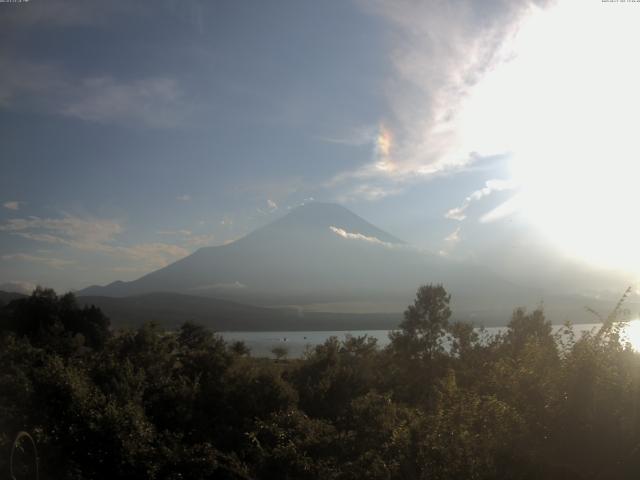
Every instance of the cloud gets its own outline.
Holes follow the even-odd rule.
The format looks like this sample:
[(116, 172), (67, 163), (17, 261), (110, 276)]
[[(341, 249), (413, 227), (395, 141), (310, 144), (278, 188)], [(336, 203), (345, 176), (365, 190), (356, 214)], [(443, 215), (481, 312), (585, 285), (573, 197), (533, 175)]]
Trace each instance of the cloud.
[(147, 269), (146, 268), (141, 266), (119, 266), (115, 267), (111, 267), (110, 270), (114, 272), (121, 273), (130, 273), (143, 272)]
[(33, 240), (48, 243), (66, 245), (84, 250), (95, 251), (105, 250), (105, 244), (114, 240), (116, 236), (123, 231), (123, 227), (113, 220), (85, 219), (69, 215), (55, 219), (33, 216), (26, 218), (11, 219), (0, 225), (0, 231), (9, 232)]
[(446, 237), (445, 237), (444, 241), (448, 243), (449, 244), (455, 244), (459, 242), (460, 240), (460, 234), (459, 236), (460, 231), (460, 227), (458, 227), (458, 228)]
[(376, 201), (402, 192), (402, 188), (392, 183), (386, 182), (370, 182), (366, 183), (359, 183), (356, 185), (339, 194), (337, 198), (338, 202), (343, 203), (347, 203), (354, 200), (362, 199), (370, 201)]
[(4, 203), (3, 202), (3, 207), (10, 210), (17, 211), (24, 202), (15, 201), (15, 200), (13, 201), (8, 201)]
[(88, 121), (101, 123), (120, 122), (131, 122), (159, 128), (175, 126), (181, 122), (180, 104), (182, 99), (182, 93), (175, 80), (168, 78), (145, 78), (126, 83), (107, 76), (88, 78), (84, 79), (77, 85), (78, 91), (74, 98), (69, 99), (67, 103), (58, 110), (60, 114)]
[(177, 235), (188, 236), (192, 235), (192, 231), (184, 229), (180, 229), (182, 230), (162, 230), (157, 232), (158, 234), (163, 235)]
[(315, 197), (309, 197), (305, 198), (301, 201), (286, 206), (286, 210), (291, 210), (315, 201)]
[(30, 294), (36, 288), (36, 284), (31, 282), (15, 280), (11, 280), (0, 285), (0, 291), (11, 292), (15, 292), (25, 294)]
[(514, 214), (521, 208), (522, 204), (522, 195), (515, 195), (492, 210), (482, 216), (479, 221), (482, 223), (489, 223), (497, 221), (505, 218)]
[(338, 135), (318, 137), (318, 139), (324, 142), (355, 147), (370, 145), (375, 141), (377, 135), (378, 127), (374, 125), (375, 126), (364, 126), (352, 129), (342, 136)]
[[(35, 99), (43, 100), (43, 96), (51, 96), (56, 92), (60, 92), (69, 87), (69, 82), (58, 67), (44, 63), (35, 63), (20, 59), (13, 58), (4, 54), (0, 59), (0, 68), (4, 73), (0, 78), (0, 107), (15, 107), (17, 103), (22, 104), (23, 108), (30, 109), (36, 108), (33, 104)], [(39, 106), (50, 111), (52, 107), (47, 100), (46, 105)], [(27, 97), (31, 96), (31, 102)]]
[(226, 283), (220, 283), (198, 286), (193, 288), (192, 290), (200, 291), (213, 290), (231, 290), (244, 289), (248, 286), (238, 281), (234, 282)]
[(256, 208), (256, 212), (261, 215), (268, 215), (272, 214), (278, 210), (278, 205), (275, 201), (271, 199), (267, 199), (266, 204), (267, 204), (267, 208), (266, 209), (260, 208), (261, 207)]
[(443, 239), (445, 244), (443, 248), (439, 252), (440, 255), (445, 256), (449, 255), (456, 245), (461, 241), (460, 232), (461, 228), (459, 227), (452, 232)]
[[(162, 74), (125, 79), (99, 72), (79, 74), (73, 73), (71, 68), (63, 63), (29, 59), (29, 53), (21, 50), (19, 38), (37, 35), (43, 28), (54, 29), (70, 27), (110, 28), (121, 20), (115, 17), (150, 17), (157, 11), (132, 2), (106, 2), (98, 1), (48, 0), (36, 4), (3, 8), (0, 17), (0, 31), (9, 35), (7, 43), (13, 46), (13, 53), (0, 55), (0, 108), (65, 116), (98, 123), (115, 123), (160, 128), (171, 127), (182, 123), (192, 110), (185, 100), (183, 92), (175, 78)], [(17, 38), (14, 32), (20, 32)]]
[(191, 196), (187, 194), (181, 194), (183, 195), (178, 195), (175, 199), (182, 202), (186, 202), (191, 200)]
[(207, 246), (211, 244), (216, 238), (214, 234), (197, 234), (189, 230), (183, 229), (179, 230), (166, 230), (158, 231), (157, 233), (162, 235), (177, 236), (181, 237), (183, 242), (188, 246), (195, 247)]
[(341, 237), (350, 240), (358, 240), (389, 247), (393, 246), (391, 243), (385, 242), (375, 237), (369, 236), (364, 235), (359, 233), (352, 233), (348, 232), (341, 228), (333, 226), (328, 227), (332, 232)]
[(174, 78), (163, 76), (139, 78), (125, 81), (108, 75), (76, 77), (62, 69), (59, 65), (34, 62), (5, 56), (0, 59), (0, 70), (7, 73), (0, 76), (0, 107), (15, 110), (35, 111), (64, 116), (97, 123), (113, 123), (142, 126), (152, 128), (169, 128), (180, 124), (188, 118), (191, 108), (186, 101), (182, 90)]
[(241, 238), (243, 237), (241, 236), (236, 236), (238, 237), (233, 237), (225, 240), (223, 243), (223, 245), (227, 245), (231, 244), (235, 242)]
[(462, 221), (466, 219), (466, 214), (464, 213), (466, 209), (467, 208), (459, 207), (455, 207), (446, 212), (445, 217), (445, 218), (460, 221)]
[(466, 211), (472, 203), (476, 202), (483, 198), (492, 194), (492, 193), (507, 190), (512, 190), (517, 188), (517, 184), (511, 180), (507, 180), (493, 179), (486, 182), (484, 187), (471, 193), (463, 202), (459, 207), (452, 208), (445, 213), (445, 218), (460, 221), (466, 220)]
[(213, 243), (216, 238), (215, 234), (200, 234), (198, 235), (193, 235), (189, 236), (186, 240), (186, 244), (192, 247), (198, 247), (209, 246)]
[[(159, 242), (142, 243), (127, 246), (116, 244), (117, 237), (125, 230), (121, 225), (113, 220), (89, 218), (81, 218), (69, 215), (59, 218), (43, 218), (32, 216), (27, 218), (11, 219), (5, 223), (0, 225), (0, 232), (7, 232), (14, 235), (37, 242), (67, 246), (77, 250), (102, 253), (139, 262), (150, 268), (155, 268), (165, 266), (171, 261), (184, 257), (190, 253), (184, 246)], [(34, 258), (29, 259), (23, 256), (23, 260), (39, 261)], [(203, 241), (200, 237), (195, 241)]]
[(186, 256), (191, 252), (182, 246), (157, 242), (144, 243), (127, 246), (115, 247), (112, 252), (129, 258), (134, 261), (138, 261), (146, 265), (150, 268), (157, 268), (166, 266), (172, 261)]
[(14, 254), (5, 254), (0, 257), (3, 260), (8, 261), (13, 260), (24, 261), (34, 263), (43, 264), (53, 268), (59, 269), (66, 266), (76, 263), (75, 261), (61, 259), (57, 258), (37, 256), (29, 254), (23, 253), (16, 253)]
[(385, 124), (381, 123), (369, 139), (372, 150), (372, 162), (364, 166), (352, 171), (343, 172), (337, 175), (329, 182), (329, 186), (340, 184), (348, 180), (359, 180), (360, 184), (350, 193), (355, 197), (363, 197), (371, 200), (381, 198), (387, 195), (386, 191), (382, 194), (371, 195), (370, 192), (375, 191), (383, 191), (379, 186), (371, 185), (371, 181), (383, 181), (389, 178), (395, 179), (400, 173), (400, 166), (392, 154), (392, 150), (395, 144), (395, 138), (392, 132)]
[[(485, 3), (466, 0), (454, 2), (417, 2), (406, 0), (390, 2), (376, 0), (359, 2), (363, 9), (382, 18), (392, 33), (393, 42), (390, 49), (391, 73), (387, 79), (386, 96), (390, 113), (381, 121), (376, 137), (371, 137), (372, 159), (357, 169), (339, 173), (329, 182), (329, 186), (343, 184), (350, 185), (347, 195), (373, 200), (402, 191), (407, 184), (430, 179), (437, 175), (452, 174), (467, 168), (479, 158), (504, 152), (487, 149), (476, 142), (476, 135), (470, 134), (464, 113), (466, 103), (485, 74), (504, 61), (501, 47), (517, 30), (522, 20), (529, 12), (531, 3), (542, 4), (547, 2), (489, 0)], [(381, 192), (374, 195), (369, 194), (371, 190)]]

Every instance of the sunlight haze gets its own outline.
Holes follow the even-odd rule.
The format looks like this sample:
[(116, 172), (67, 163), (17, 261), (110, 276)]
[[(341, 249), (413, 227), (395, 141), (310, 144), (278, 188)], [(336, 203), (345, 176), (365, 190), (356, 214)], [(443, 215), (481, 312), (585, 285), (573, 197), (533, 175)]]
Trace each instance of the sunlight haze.
[[(98, 9), (58, 0), (46, 4), (56, 15), (46, 16), (37, 3), (4, 5), (2, 69), (9, 73), (0, 80), (0, 121), (4, 131), (2, 195), (0, 218), (0, 283), (31, 285), (42, 283), (62, 289), (77, 289), (118, 280), (132, 280), (207, 246), (228, 244), (305, 203), (319, 201), (339, 203), (422, 251), (485, 267), (513, 282), (586, 295), (618, 294), (640, 276), (639, 231), (635, 220), (639, 149), (633, 116), (640, 105), (636, 51), (640, 10), (629, 4), (570, 0), (511, 3), (507, 9), (491, 3), (452, 2), (445, 8), (434, 2), (345, 2), (337, 10), (306, 2), (233, 9), (227, 2), (166, 4), (149, 9), (118, 1)], [(100, 59), (84, 50), (66, 48), (73, 43), (100, 51)], [(143, 23), (151, 25), (143, 40), (135, 31)], [(283, 13), (296, 22), (281, 24)], [(154, 41), (163, 54), (149, 48)]]

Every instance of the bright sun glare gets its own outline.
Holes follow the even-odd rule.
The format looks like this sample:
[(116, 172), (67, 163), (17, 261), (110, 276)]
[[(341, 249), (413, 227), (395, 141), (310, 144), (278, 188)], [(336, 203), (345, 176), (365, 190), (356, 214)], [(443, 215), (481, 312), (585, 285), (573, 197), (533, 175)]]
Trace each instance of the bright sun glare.
[(636, 351), (640, 351), (640, 319), (636, 319), (636, 320), (629, 322), (624, 329), (623, 340), (629, 342)]
[(462, 110), (460, 123), (464, 144), (481, 153), (510, 152), (511, 173), (519, 189), (511, 203), (534, 225), (567, 254), (598, 266), (619, 269), (640, 277), (640, 223), (637, 218), (640, 201), (640, 136), (637, 118), (640, 107), (640, 70), (637, 58), (640, 41), (640, 9), (638, 4), (609, 4), (594, 0), (566, 0), (546, 10), (532, 9), (501, 54), (505, 60), (497, 64), (474, 89)]

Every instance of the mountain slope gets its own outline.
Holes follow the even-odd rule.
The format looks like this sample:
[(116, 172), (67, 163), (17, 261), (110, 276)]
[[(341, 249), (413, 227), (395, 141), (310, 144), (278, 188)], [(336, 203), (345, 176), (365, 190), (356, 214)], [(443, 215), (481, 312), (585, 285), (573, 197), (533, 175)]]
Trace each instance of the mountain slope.
[[(442, 283), (453, 295), (453, 307), (459, 319), (477, 320), (499, 316), (505, 322), (514, 306), (536, 304), (542, 299), (541, 292), (530, 292), (504, 281), (484, 268), (454, 262), (438, 256), (420, 252), (340, 206), (334, 204), (312, 203), (296, 208), (281, 218), (228, 245), (201, 248), (183, 259), (131, 282), (115, 282), (104, 287), (91, 287), (79, 292), (79, 296), (123, 297), (161, 292), (206, 296), (262, 306), (314, 305), (316, 310), (322, 310), (324, 305), (357, 302), (367, 306), (369, 312), (395, 311), (400, 313), (412, 299), (418, 286), (427, 283)], [(327, 311), (347, 311), (344, 309), (327, 307)]]
[(394, 286), (381, 279), (414, 264), (401, 241), (365, 221), (345, 208), (331, 204), (312, 203), (295, 209), (284, 217), (228, 245), (202, 248), (190, 255), (170, 265), (131, 282), (115, 282), (105, 287), (90, 287), (80, 292), (81, 295), (123, 296), (162, 291), (178, 292), (234, 298), (253, 298), (271, 297), (275, 299), (343, 297), (348, 290), (348, 296), (358, 296), (358, 292), (383, 291)]

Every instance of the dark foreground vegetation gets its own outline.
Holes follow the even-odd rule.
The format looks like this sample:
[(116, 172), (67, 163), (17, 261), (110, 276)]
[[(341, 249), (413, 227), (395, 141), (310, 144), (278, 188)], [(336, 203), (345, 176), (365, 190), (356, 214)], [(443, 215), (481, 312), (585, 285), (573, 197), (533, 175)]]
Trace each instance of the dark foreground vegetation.
[[(17, 431), (29, 431), (39, 447), (41, 478), (70, 479), (594, 479), (637, 478), (640, 471), (640, 356), (622, 343), (612, 316), (599, 332), (574, 339), (570, 331), (555, 336), (542, 311), (516, 310), (505, 334), (483, 339), (469, 324), (450, 323), (449, 297), (441, 286), (422, 286), (388, 348), (379, 349), (371, 338), (331, 339), (299, 360), (279, 361), (251, 358), (243, 344), (227, 344), (207, 329), (185, 323), (176, 334), (165, 334), (149, 323), (136, 330), (111, 332), (108, 319), (96, 308), (79, 308), (71, 294), (58, 297), (52, 290), (36, 290), (31, 297), (12, 301), (0, 310), (0, 478), (9, 478), (9, 454)], [(30, 451), (26, 447), (16, 468), (28, 469)]]

